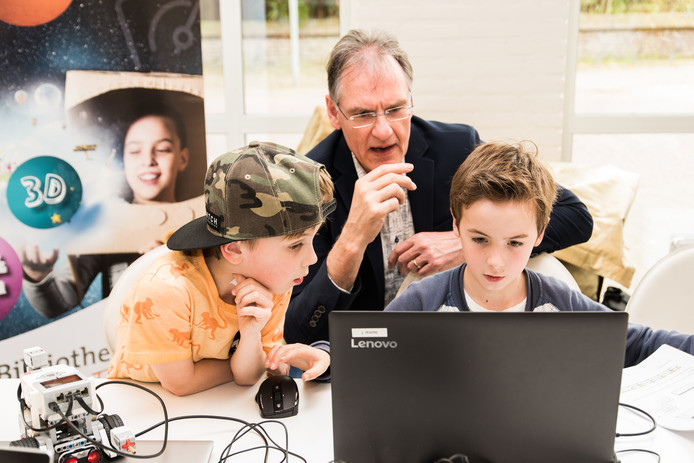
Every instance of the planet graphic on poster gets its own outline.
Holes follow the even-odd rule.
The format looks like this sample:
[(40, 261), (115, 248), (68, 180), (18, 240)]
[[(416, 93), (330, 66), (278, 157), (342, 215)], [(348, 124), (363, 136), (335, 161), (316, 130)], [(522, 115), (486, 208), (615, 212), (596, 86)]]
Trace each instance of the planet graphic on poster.
[(61, 159), (51, 156), (40, 156), (28, 160), (17, 167), (9, 179), (7, 187), (7, 200), (10, 209), (17, 219), (27, 226), (43, 229), (57, 227), (69, 221), (79, 207), (82, 196), (82, 183), (75, 169), (68, 163)]
[(4, 239), (0, 238), (0, 321), (10, 312), (20, 295), (22, 284), (22, 269), (20, 260), (12, 247)]
[(38, 86), (34, 93), (34, 99), (39, 106), (45, 109), (57, 108), (61, 104), (62, 95), (60, 89), (54, 85), (49, 83), (45, 83)]
[(63, 13), (69, 6), (73, 0), (2, 0), (0, 3), (0, 20), (16, 26), (35, 26), (47, 23), (55, 19)]

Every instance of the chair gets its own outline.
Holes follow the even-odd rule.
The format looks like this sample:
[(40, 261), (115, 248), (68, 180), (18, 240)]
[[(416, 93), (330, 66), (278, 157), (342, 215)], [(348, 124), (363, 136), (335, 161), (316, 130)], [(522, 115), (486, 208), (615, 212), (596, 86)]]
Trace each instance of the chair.
[(329, 120), (325, 106), (316, 106), (305, 130), (301, 140), (296, 150), (298, 153), (305, 154), (326, 137), (335, 130), (334, 129)]
[(625, 308), (629, 315), (630, 321), (640, 323), (656, 329), (662, 329), (675, 330), (687, 333), (694, 333), (694, 284), (692, 284), (692, 274), (694, 270), (694, 246), (687, 246), (676, 250), (663, 257), (650, 268), (637, 285)]
[(609, 165), (584, 165), (571, 162), (552, 162), (550, 166), (558, 183), (572, 191), (588, 208), (594, 223), (592, 235), (588, 241), (555, 251), (553, 255), (565, 264), (579, 284), (583, 293), (596, 299), (600, 298), (603, 282), (608, 279), (626, 287), (630, 286), (635, 270), (625, 254), (624, 237), (624, 224), (628, 216), (638, 189), (640, 175)]
[(567, 284), (572, 289), (580, 292), (581, 290), (579, 285), (569, 270), (562, 263), (562, 262), (551, 254), (545, 253), (543, 252), (529, 259), (529, 261), (526, 267), (539, 273), (551, 276), (560, 280)]
[(118, 322), (121, 303), (131, 287), (138, 278), (149, 266), (154, 260), (168, 251), (167, 245), (162, 245), (142, 255), (136, 260), (124, 271), (116, 282), (105, 301), (105, 305), (102, 323), (103, 330), (107, 348), (112, 355), (115, 352), (116, 340), (116, 327)]

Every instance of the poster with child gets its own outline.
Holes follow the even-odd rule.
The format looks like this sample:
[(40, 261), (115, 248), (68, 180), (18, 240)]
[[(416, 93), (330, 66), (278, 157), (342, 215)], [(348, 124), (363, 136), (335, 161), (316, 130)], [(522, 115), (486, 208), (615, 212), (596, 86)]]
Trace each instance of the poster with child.
[(4, 69), (0, 76), (0, 217), (0, 346), (0, 378), (17, 377), (21, 372), (22, 349), (41, 344), (50, 354), (53, 362), (71, 364), (87, 374), (100, 375), (111, 359), (100, 328), (104, 299), (122, 272), (141, 254), (165, 242), (168, 233), (202, 213), (202, 183), (207, 164), (203, 102), (199, 3), (156, 0), (73, 1), (9, 0), (0, 4), (0, 61)]

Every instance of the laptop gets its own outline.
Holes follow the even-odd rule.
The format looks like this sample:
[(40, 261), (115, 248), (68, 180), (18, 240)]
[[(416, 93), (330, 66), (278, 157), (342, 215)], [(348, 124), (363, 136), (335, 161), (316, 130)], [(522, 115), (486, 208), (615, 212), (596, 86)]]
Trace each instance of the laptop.
[(0, 462), (15, 463), (53, 463), (53, 460), (49, 454), (44, 451), (34, 448), (14, 447), (4, 446), (0, 448)]
[(466, 455), (471, 463), (531, 462), (536, 463), (604, 463), (617, 461), (614, 451), (618, 405), (626, 341), (628, 314), (623, 312), (514, 313), (333, 311), (330, 316), (333, 433), (335, 461), (345, 463), (429, 463), (458, 454)]

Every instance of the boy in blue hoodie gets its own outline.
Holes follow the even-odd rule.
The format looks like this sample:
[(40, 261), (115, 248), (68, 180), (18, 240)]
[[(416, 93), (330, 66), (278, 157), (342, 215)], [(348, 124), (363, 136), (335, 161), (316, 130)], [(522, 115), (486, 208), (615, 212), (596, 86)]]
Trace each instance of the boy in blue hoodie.
[[(454, 229), (461, 241), (465, 263), (460, 266), (424, 279), (411, 285), (385, 308), (386, 311), (524, 311), (547, 312), (570, 311), (609, 311), (610, 309), (571, 289), (564, 283), (552, 277), (540, 274), (526, 268), (532, 249), (542, 241), (556, 195), (557, 189), (551, 174), (537, 156), (535, 144), (486, 143), (475, 149), (457, 171), (451, 183), (450, 200)], [(645, 326), (629, 323), (624, 366), (636, 365), (664, 343), (694, 355), (694, 336), (661, 330), (655, 331)]]

